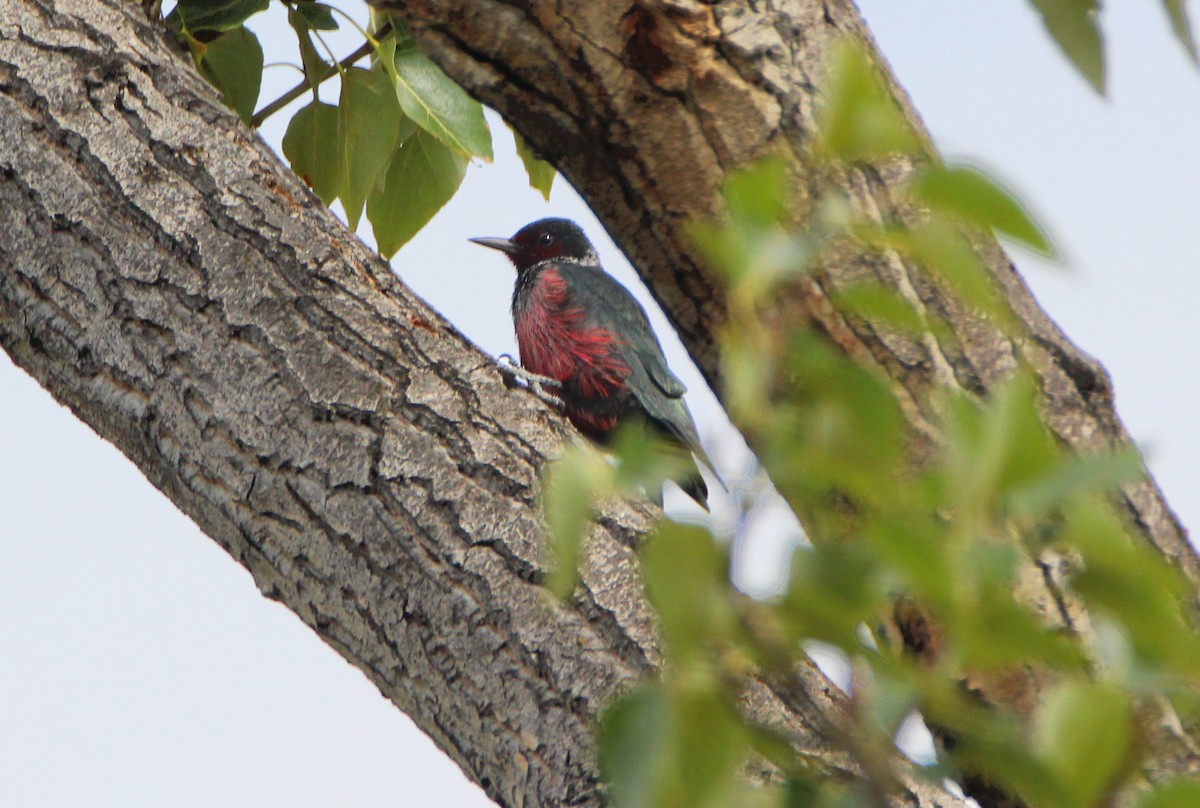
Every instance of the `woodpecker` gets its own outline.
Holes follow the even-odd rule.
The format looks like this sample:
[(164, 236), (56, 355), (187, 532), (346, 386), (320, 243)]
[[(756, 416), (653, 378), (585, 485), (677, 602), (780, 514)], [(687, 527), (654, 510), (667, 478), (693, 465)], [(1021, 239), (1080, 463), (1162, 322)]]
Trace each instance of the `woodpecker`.
[[(621, 423), (640, 418), (656, 431), (687, 450), (711, 470), (712, 466), (700, 443), (695, 422), (683, 398), (687, 388), (670, 370), (644, 309), (627, 289), (604, 271), (594, 248), (578, 224), (564, 218), (546, 218), (525, 226), (510, 238), (471, 238), (472, 242), (504, 252), (518, 271), (511, 306), (522, 369), (554, 382), (566, 416), (581, 432), (602, 444)], [(678, 484), (706, 510), (707, 489), (698, 470)]]

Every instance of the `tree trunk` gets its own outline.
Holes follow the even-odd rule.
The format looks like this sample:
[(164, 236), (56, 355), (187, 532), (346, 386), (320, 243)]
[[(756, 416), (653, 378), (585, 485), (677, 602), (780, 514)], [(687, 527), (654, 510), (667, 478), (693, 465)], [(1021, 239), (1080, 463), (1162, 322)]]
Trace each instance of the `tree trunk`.
[[(705, 263), (686, 231), (689, 222), (720, 216), (720, 184), (729, 172), (765, 155), (782, 153), (790, 162), (802, 210), (829, 177), (809, 149), (819, 107), (824, 58), (837, 38), (847, 35), (874, 44), (852, 0), (637, 0), (619, 5), (578, 0), (532, 0), (519, 4), (481, 0), (371, 0), (402, 14), (423, 49), (470, 92), (500, 113), (575, 186), (627, 255), (672, 321), (701, 371), (720, 396), (721, 373), (715, 337), (725, 317), (724, 282)], [(1017, 315), (1018, 328), (1005, 332), (963, 305), (900, 256), (847, 252), (784, 290), (770, 315), (782, 323), (810, 323), (842, 353), (891, 377), (915, 435), (936, 436), (933, 391), (948, 386), (982, 396), (1024, 363), (1037, 375), (1047, 424), (1064, 444), (1079, 452), (1130, 445), (1116, 412), (1105, 370), (1071, 344), (1037, 305), (994, 238), (977, 242), (977, 251)], [(1200, 593), (1200, 560), (1148, 472), (1122, 488), (1118, 501), (1136, 538), (1178, 566)], [(838, 312), (830, 295), (866, 278), (886, 284), (946, 328), (917, 339)], [(858, 212), (879, 221), (911, 220), (899, 188), (916, 166), (899, 158), (882, 167), (862, 166), (836, 179)], [(1048, 553), (1024, 565), (1022, 595), (1049, 623), (1086, 637), (1091, 629), (1078, 601), (1061, 585), (1061, 560)], [(1197, 769), (1195, 727), (1189, 737), (1163, 728), (1150, 770), (1152, 779)], [(1037, 704), (1045, 683), (1033, 674), (1016, 689), (1006, 686), (983, 695), (1024, 715)], [(904, 604), (897, 612), (901, 638), (920, 633), (921, 614), (905, 614)], [(977, 795), (984, 805), (1008, 805), (1011, 798), (981, 785)], [(919, 132), (924, 130), (902, 91), (888, 75), (902, 109)]]
[[(590, 731), (598, 712), (616, 694), (659, 664), (653, 618), (642, 598), (634, 546), (651, 524), (651, 509), (633, 503), (606, 503), (600, 510), (578, 592), (567, 605), (550, 604), (544, 595), (537, 471), (570, 431), (563, 420), (528, 394), (507, 389), (493, 363), (422, 302), (336, 220), (221, 103), (159, 27), (137, 17), (138, 5), (120, 0), (0, 0), (0, 347), (63, 403), (133, 460), (153, 483), (251, 572), (264, 595), (282, 602), (371, 680), (499, 803), (506, 806), (603, 804)], [(856, 770), (819, 732), (842, 709), (839, 694), (815, 670), (805, 669), (806, 706), (793, 710), (766, 682), (749, 682), (743, 706), (750, 717), (779, 727), (832, 771), (852, 778)], [(906, 775), (907, 804), (962, 806), (963, 801)]]

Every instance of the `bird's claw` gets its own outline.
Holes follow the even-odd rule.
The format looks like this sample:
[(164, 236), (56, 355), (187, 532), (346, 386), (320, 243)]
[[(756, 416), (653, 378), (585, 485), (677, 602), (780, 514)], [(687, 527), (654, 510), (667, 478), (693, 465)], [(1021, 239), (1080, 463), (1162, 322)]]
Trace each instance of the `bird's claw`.
[(519, 381), (529, 390), (542, 401), (560, 410), (566, 405), (562, 398), (548, 391), (547, 388), (562, 389), (562, 384), (559, 380), (533, 373), (519, 366), (509, 354), (502, 354), (498, 359), (498, 366), (502, 374), (515, 382)]

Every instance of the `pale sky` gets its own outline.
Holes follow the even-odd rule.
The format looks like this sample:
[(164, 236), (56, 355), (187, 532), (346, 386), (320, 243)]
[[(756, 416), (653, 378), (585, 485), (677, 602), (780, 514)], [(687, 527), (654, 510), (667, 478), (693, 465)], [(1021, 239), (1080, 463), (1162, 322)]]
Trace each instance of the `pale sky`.
[[(492, 805), (376, 689), (282, 606), (262, 599), (248, 574), (144, 480), (131, 464), (67, 412), (0, 354), (0, 614), (0, 806), (462, 806)], [(1102, 361), (1114, 378), (1119, 412), (1184, 524), (1200, 521), (1200, 440), (1193, 369), (1200, 357), (1200, 282), (1194, 248), (1200, 181), (1200, 77), (1173, 40), (1158, 2), (1109, 0), (1104, 17), (1110, 60), (1110, 97), (1100, 100), (1067, 66), (1022, 0), (862, 0), (861, 5), (884, 53), (946, 154), (985, 164), (1016, 188), (1041, 216), (1067, 254), (1066, 267), (1047, 267), (1024, 253), (1013, 256), (1044, 307), (1078, 345)], [(503, 260), (465, 241), (469, 236), (510, 234), (528, 221), (551, 214), (576, 218), (594, 238), (609, 270), (632, 286), (632, 272), (561, 177), (548, 204), (527, 188), (504, 126), (494, 124), (497, 162), (472, 166), (459, 196), (393, 262), (398, 274), (490, 354), (515, 351), (507, 307), (513, 273)], [(715, 402), (657, 317), (671, 363), (692, 389), (689, 399), (705, 438), (725, 446)], [(785, 531), (746, 553), (743, 575), (750, 586), (778, 580), (780, 547), (793, 537)], [(295, 72), (275, 68), (267, 73), (263, 102), (295, 83)], [(263, 129), (276, 146), (285, 122), (278, 118)]]

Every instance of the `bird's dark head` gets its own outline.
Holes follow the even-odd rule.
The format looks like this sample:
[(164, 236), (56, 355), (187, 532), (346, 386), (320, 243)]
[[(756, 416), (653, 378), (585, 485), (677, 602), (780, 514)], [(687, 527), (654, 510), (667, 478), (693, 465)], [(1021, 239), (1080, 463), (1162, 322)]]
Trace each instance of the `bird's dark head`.
[(544, 262), (557, 259), (565, 259), (592, 266), (600, 266), (597, 254), (581, 228), (571, 220), (559, 218), (545, 218), (527, 225), (510, 238), (472, 238), (470, 241), (505, 252), (520, 273)]

